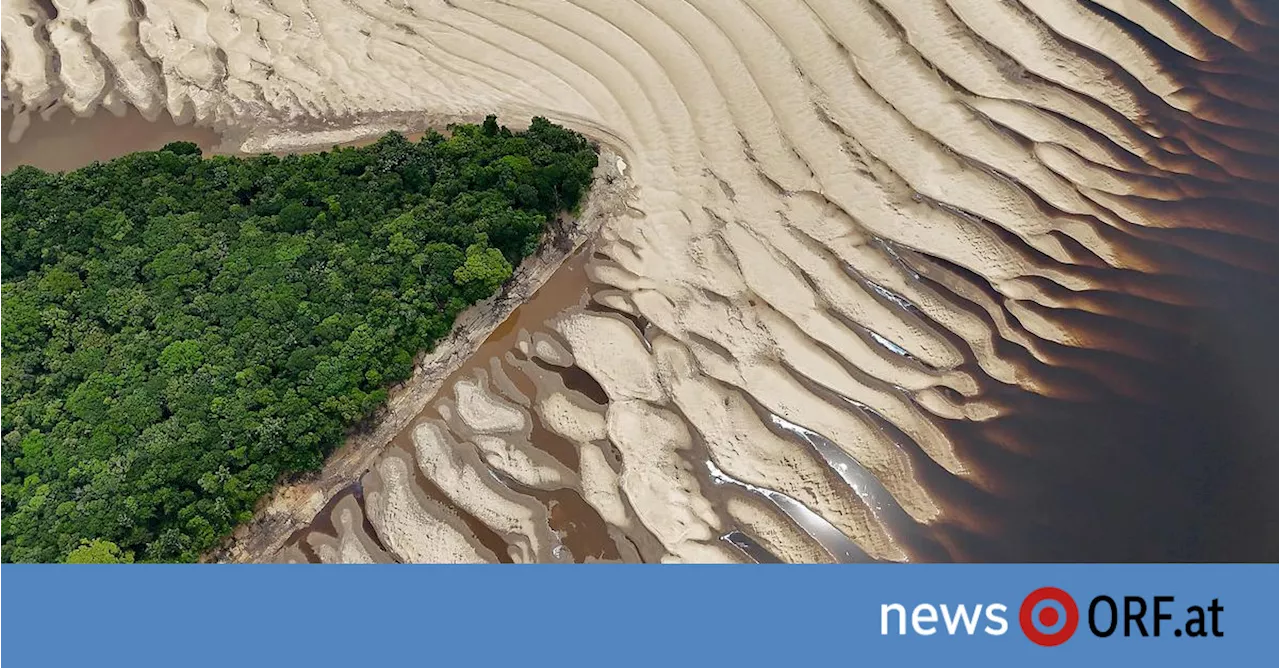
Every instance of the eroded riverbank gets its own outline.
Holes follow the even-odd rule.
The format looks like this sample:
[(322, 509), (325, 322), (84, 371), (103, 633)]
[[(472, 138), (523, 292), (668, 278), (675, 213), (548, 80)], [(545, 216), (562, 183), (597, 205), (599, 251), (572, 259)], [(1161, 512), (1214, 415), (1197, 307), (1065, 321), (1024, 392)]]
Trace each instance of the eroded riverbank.
[[(254, 520), (238, 529), (226, 545), (208, 557), (215, 560), (250, 561), (271, 558), (295, 531), (307, 525), (331, 499), (353, 484), (402, 430), (424, 411), (427, 403), (484, 346), (498, 346), (512, 335), (510, 328), (498, 329), (513, 316), (519, 321), (544, 317), (559, 306), (567, 287), (551, 286), (546, 303), (534, 297), (576, 251), (595, 234), (605, 219), (625, 214), (627, 182), (624, 163), (608, 149), (601, 150), (594, 183), (578, 216), (562, 216), (548, 233), (538, 251), (521, 264), (499, 294), (461, 313), (449, 337), (419, 359), (412, 378), (393, 388), (385, 409), (371, 420), (372, 429), (351, 435), (343, 446), (330, 457), (320, 474), (278, 488), (261, 506)], [(582, 272), (580, 263), (576, 270), (572, 264), (560, 280), (570, 287)]]
[[(556, 274), (557, 267), (597, 230), (604, 215), (621, 215), (625, 189), (624, 162), (605, 149), (595, 176), (596, 187), (580, 208), (581, 216), (563, 215), (551, 225), (538, 251), (521, 265), (499, 295), (466, 311), (452, 329), (449, 339), (421, 358), (416, 378), (392, 389), (390, 401), (378, 416), (370, 420), (371, 425), (404, 419), (401, 407), (418, 400), (421, 382), (439, 383), (450, 367), (457, 367), (477, 343), (513, 309), (526, 301), (552, 274), (573, 282), (573, 269)], [(103, 114), (79, 119), (62, 110), (25, 128), (23, 139), (9, 144), (5, 152), (6, 168), (32, 163), (47, 170), (68, 170), (138, 151), (157, 149), (172, 141), (194, 141), (205, 153), (222, 151), (226, 146), (215, 133), (198, 128), (178, 126), (165, 117), (152, 124), (133, 113), (119, 117)], [(383, 129), (354, 128), (348, 135), (360, 137), (347, 145), (367, 144), (383, 134)], [(556, 524), (571, 524), (565, 509), (574, 505), (571, 499), (560, 499), (552, 522)], [(337, 459), (348, 463), (363, 456), (349, 443), (337, 453)], [(549, 312), (540, 312), (537, 300), (522, 310), (530, 318), (549, 318)], [(319, 495), (327, 499), (330, 489), (313, 476), (311, 480), (325, 490)], [(272, 499), (289, 498), (290, 488), (278, 492)], [(409, 134), (410, 141), (419, 138), (421, 134)], [(580, 259), (577, 263), (577, 274), (582, 274)], [(544, 292), (557, 292), (554, 286)], [(403, 409), (411, 414), (418, 409)], [(14, 120), (6, 113), (6, 122)]]

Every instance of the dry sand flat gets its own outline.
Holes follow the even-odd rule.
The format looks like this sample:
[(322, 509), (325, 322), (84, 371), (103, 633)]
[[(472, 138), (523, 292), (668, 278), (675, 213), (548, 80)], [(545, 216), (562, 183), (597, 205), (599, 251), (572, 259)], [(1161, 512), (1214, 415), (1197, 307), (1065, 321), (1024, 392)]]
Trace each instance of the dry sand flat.
[[(505, 120), (542, 114), (587, 134), (613, 150), (630, 183), (626, 211), (605, 218), (587, 260), (592, 305), (573, 304), (502, 350), (479, 356), (419, 419), (398, 421), (361, 442), (371, 448), (401, 432), (405, 447), (341, 460), (346, 482), (365, 469), (373, 488), (322, 513), (326, 530), (284, 539), (339, 491), (331, 485), (277, 498), (266, 512), (289, 518), (237, 559), (748, 560), (727, 536), (736, 531), (783, 560), (972, 558), (962, 535), (984, 534), (993, 507), (1045, 499), (995, 471), (1015, 459), (1060, 469), (1063, 458), (1043, 456), (1056, 427), (1018, 421), (1033, 405), (1067, 425), (1105, 420), (1079, 402), (1160, 402), (1171, 336), (1195, 330), (1197, 309), (1274, 279), (1276, 271), (1276, 7), (1267, 1), (1041, 0), (595, 0), (346, 0), (72, 1), (10, 0), (3, 5), (5, 107), (20, 119), (58, 105), (82, 114), (125, 106), (218, 128), (253, 150), (281, 150), (343, 141), (497, 110)], [(427, 403), (443, 378), (421, 378), (415, 405)], [(429, 499), (415, 485), (414, 466), (439, 492)], [(591, 555), (569, 547), (607, 545)]]

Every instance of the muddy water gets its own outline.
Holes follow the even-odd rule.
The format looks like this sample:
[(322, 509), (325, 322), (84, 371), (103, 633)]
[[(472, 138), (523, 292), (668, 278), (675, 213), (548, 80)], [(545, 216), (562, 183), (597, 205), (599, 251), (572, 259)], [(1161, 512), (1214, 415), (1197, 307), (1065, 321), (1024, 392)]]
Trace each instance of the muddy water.
[(9, 142), (8, 138), (15, 121), (13, 114), (7, 111), (3, 113), (3, 147), (0, 151), (0, 162), (5, 173), (21, 165), (30, 165), (49, 171), (63, 171), (75, 169), (96, 161), (105, 161), (134, 152), (160, 149), (171, 141), (193, 141), (208, 155), (221, 143), (219, 135), (211, 129), (177, 125), (167, 113), (154, 122), (149, 122), (132, 109), (119, 118), (103, 110), (88, 118), (79, 118), (66, 109), (60, 109), (47, 121), (34, 114), (19, 142)]
[[(568, 259), (539, 290), (496, 328), (464, 365), (445, 380), (437, 399), (449, 398), (455, 382), (482, 372), (489, 374), (495, 361), (511, 355), (526, 359), (515, 350), (523, 334), (547, 330), (547, 322), (566, 309), (585, 306), (589, 299), (589, 280), (584, 267), (590, 252), (580, 250)], [(508, 486), (543, 503), (549, 512), (550, 528), (560, 534), (564, 545), (576, 562), (591, 559), (616, 560), (619, 554), (606, 525), (576, 491), (566, 489), (548, 492), (523, 487), (509, 480), (503, 480)], [(457, 507), (415, 467), (415, 483), (461, 518), (482, 543), (506, 561), (506, 551), (499, 537), (469, 514)], [(577, 452), (575, 446), (542, 426), (535, 412), (529, 411), (532, 420), (531, 443), (572, 469), (577, 469)], [(408, 453), (414, 453), (413, 428), (425, 420), (442, 418), (433, 401), (411, 421), (392, 441), (388, 448)], [(332, 523), (328, 515), (336, 504), (331, 501), (309, 527), (295, 533), (285, 545), (304, 545), (311, 531), (332, 532)], [(506, 375), (517, 391), (532, 399), (535, 395), (532, 381), (509, 365), (503, 365)], [(540, 364), (543, 371), (562, 373), (567, 370)], [(566, 385), (581, 384), (582, 380), (573, 376)], [(597, 388), (588, 388), (587, 395), (595, 395)]]
[[(564, 262), (541, 288), (499, 325), (465, 364), (442, 384), (441, 397), (448, 396), (457, 380), (475, 376), (478, 371), (489, 372), (493, 358), (501, 358), (515, 349), (523, 332), (547, 331), (547, 322), (569, 308), (585, 306), (589, 299), (590, 285), (585, 266), (590, 253), (583, 248)], [(618, 553), (606, 525), (576, 491), (566, 489), (549, 492), (520, 487), (507, 480), (508, 486), (543, 503), (550, 513), (551, 528), (561, 534), (563, 542), (577, 562), (588, 558), (617, 559)], [(532, 426), (530, 444), (555, 458), (576, 471), (578, 458), (575, 446), (542, 426), (535, 412), (530, 411)], [(412, 427), (424, 420), (440, 418), (433, 401), (393, 440), (391, 445), (413, 453)], [(533, 385), (518, 371), (507, 365), (507, 375), (518, 390), (530, 398), (534, 398)], [(563, 373), (570, 370), (541, 365), (545, 370)], [(464, 511), (454, 508), (465, 520), (470, 518)]]
[[(972, 561), (1276, 561), (1277, 425), (1277, 345), (1277, 284), (1272, 274), (1232, 277), (1212, 308), (1181, 308), (1177, 317), (1194, 334), (1171, 336), (1161, 331), (1138, 339), (1151, 361), (1106, 352), (1052, 347), (1055, 354), (1140, 380), (1154, 391), (1142, 401), (1115, 395), (1084, 378), (1070, 401), (992, 387), (988, 396), (1013, 409), (1007, 416), (981, 423), (947, 422), (947, 432), (961, 459), (977, 472), (983, 485), (970, 484), (945, 472), (911, 445), (913, 466), (946, 511), (948, 520), (932, 528), (934, 537), (946, 544), (952, 559)], [(1186, 265), (1188, 275), (1213, 276), (1217, 269), (1204, 262)], [(1074, 381), (1065, 373), (1053, 385)]]
[[(106, 111), (100, 111), (90, 117), (80, 118), (66, 109), (59, 109), (47, 121), (33, 113), (18, 142), (9, 142), (8, 137), (15, 124), (15, 116), (8, 110), (2, 114), (2, 133), (0, 137), (0, 171), (6, 173), (22, 165), (31, 165), (47, 171), (68, 171), (99, 161), (105, 161), (135, 152), (158, 150), (168, 143), (178, 141), (189, 141), (198, 145), (205, 154), (249, 155), (226, 145), (219, 134), (212, 129), (190, 125), (179, 125), (165, 112), (154, 122), (148, 121), (131, 108), (122, 116), (118, 117)], [(355, 147), (368, 145), (378, 140), (380, 135), (334, 145), (340, 147)], [(290, 152), (305, 152), (327, 150), (327, 146), (274, 153), (281, 156)], [(405, 134), (410, 142), (418, 142), (426, 133)]]

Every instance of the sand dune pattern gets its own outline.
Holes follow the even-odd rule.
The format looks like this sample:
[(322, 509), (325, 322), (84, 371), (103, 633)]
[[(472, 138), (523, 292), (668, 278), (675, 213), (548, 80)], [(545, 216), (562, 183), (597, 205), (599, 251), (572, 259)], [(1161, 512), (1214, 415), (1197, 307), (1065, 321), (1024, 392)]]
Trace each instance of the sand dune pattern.
[(579, 258), (589, 279), (582, 297), (543, 322), (511, 332), (512, 346), (472, 360), (349, 489), (335, 497), (298, 501), (295, 516), (314, 522), (261, 559), (337, 562), (773, 561), (818, 562), (965, 558), (961, 534), (984, 532), (982, 507), (1004, 497), (1005, 482), (982, 466), (984, 448), (1026, 457), (1034, 447), (1008, 420), (1022, 406), (1097, 400), (1157, 401), (1162, 360), (1151, 339), (1185, 334), (1187, 315), (1236, 285), (1274, 280), (1276, 256), (1276, 6), (1248, 0), (634, 0), (8, 0), (3, 4), (5, 104), (21, 118), (58, 104), (83, 114), (132, 106), (151, 119), (163, 113), (230, 132), (248, 150), (287, 150), (497, 111), (504, 120), (542, 114), (598, 140), (629, 184), (624, 211), (606, 219)]

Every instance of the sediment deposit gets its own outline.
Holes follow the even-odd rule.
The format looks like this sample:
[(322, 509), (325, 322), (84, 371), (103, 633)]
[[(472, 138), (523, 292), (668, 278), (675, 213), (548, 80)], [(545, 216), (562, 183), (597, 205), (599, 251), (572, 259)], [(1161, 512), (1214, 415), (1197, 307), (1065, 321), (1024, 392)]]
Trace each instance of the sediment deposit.
[[(1182, 352), (1228, 295), (1276, 290), (1276, 6), (1247, 0), (807, 0), (552, 0), (54, 1), (10, 0), (3, 5), (5, 106), (21, 118), (62, 105), (82, 114), (131, 106), (150, 119), (162, 113), (229, 132), (248, 150), (283, 150), (498, 113), (506, 123), (538, 113), (598, 140), (629, 187), (586, 251), (584, 298), (470, 362), (463, 376), (440, 386), (459, 364), (414, 379), (425, 387), (352, 456), (350, 446), (305, 493), (279, 495), (264, 512), (284, 519), (232, 558), (333, 561), (501, 560), (832, 561), (1045, 557), (1030, 544), (1002, 554), (973, 548), (975, 538), (1012, 530), (1034, 540), (1059, 497), (1038, 476), (1064, 475), (1062, 488), (1111, 499), (1154, 452), (1132, 444), (1139, 429), (1122, 417), (1162, 405)], [(1175, 520), (1103, 517), (1056, 529), (1088, 541), (1089, 526), (1161, 528)], [(1274, 556), (1275, 515), (1262, 523)], [(1192, 455), (1170, 445), (1170, 468)], [(1140, 547), (1111, 559), (1155, 557)], [(1183, 484), (1177, 476), (1155, 480), (1162, 490)], [(1248, 507), (1249, 493), (1220, 507)], [(342, 490), (363, 474), (361, 494)]]

